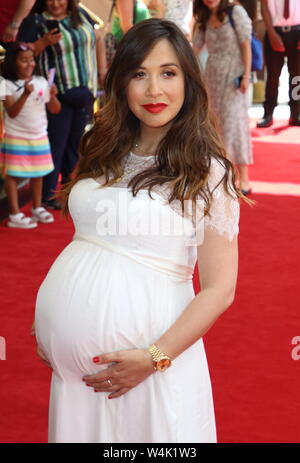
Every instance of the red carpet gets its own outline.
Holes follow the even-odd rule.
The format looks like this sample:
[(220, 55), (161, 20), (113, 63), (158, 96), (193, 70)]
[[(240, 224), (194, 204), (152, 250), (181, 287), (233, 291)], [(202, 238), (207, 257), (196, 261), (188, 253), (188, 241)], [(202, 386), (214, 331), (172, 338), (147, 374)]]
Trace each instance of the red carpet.
[[(243, 204), (241, 210), (240, 257), (239, 280), (234, 304), (218, 321), (205, 337), (205, 341), (213, 385), (219, 442), (300, 442), (300, 431), (298, 421), (300, 414), (299, 392), (300, 388), (299, 362), (292, 359), (292, 338), (299, 335), (299, 305), (300, 243), (297, 222), (300, 212), (300, 197), (256, 195), (257, 206), (253, 208)], [(36, 230), (14, 230), (0, 225), (0, 238), (2, 245), (0, 273), (1, 320), (0, 334), (6, 341), (6, 361), (0, 361), (0, 402), (1, 406), (0, 423), (0, 442), (47, 442), (47, 414), (50, 372), (36, 357), (34, 340), (29, 334), (33, 318), (36, 292), (53, 260), (70, 240), (73, 233), (72, 225), (66, 222), (56, 213), (56, 223), (48, 225), (41, 224)], [(256, 140), (255, 145), (255, 165), (251, 174), (252, 180), (282, 181), (299, 183), (298, 144), (284, 145)]]
[(245, 205), (242, 206), (239, 243), (240, 247), (240, 263), (238, 285), (234, 304), (218, 321), (211, 331), (205, 336), (205, 340), (214, 390), (219, 441), (224, 442), (300, 442), (300, 430), (298, 422), (300, 411), (299, 392), (300, 388), (299, 361), (292, 360), (292, 337), (300, 335), (299, 320), (300, 292), (299, 294), (300, 253), (299, 231), (294, 219), (300, 214), (300, 198), (263, 196), (256, 195), (257, 207), (252, 209)]
[(288, 121), (284, 120), (274, 120), (272, 127), (262, 128), (257, 128), (256, 125), (257, 120), (252, 119), (251, 122), (251, 134), (253, 138), (258, 138), (260, 141), (293, 144), (300, 144), (300, 128), (295, 126), (289, 126)]
[[(50, 266), (57, 255), (72, 238), (72, 225), (59, 218), (59, 214), (55, 213), (57, 220), (52, 224), (42, 224), (33, 230), (24, 230), (10, 229), (2, 224), (0, 228), (0, 238), (2, 245), (1, 253), (0, 278), (1, 319), (0, 324), (0, 335), (6, 339), (6, 361), (0, 361), (0, 404), (1, 408), (0, 419), (0, 442), (47, 442), (47, 399), (48, 401), (50, 371), (40, 363), (35, 354), (35, 345), (34, 338), (29, 335), (33, 319), (36, 293)], [(29, 207), (25, 207), (24, 211), (29, 211)]]
[[(300, 387), (299, 362), (291, 359), (291, 339), (299, 334), (299, 297), (297, 277), (300, 273), (300, 245), (295, 219), (300, 213), (300, 198), (257, 196), (258, 205), (254, 208), (243, 205), (241, 213), (240, 260), (239, 280), (235, 302), (205, 337), (214, 390), (219, 442), (300, 442), (298, 419), (300, 413), (299, 392)], [(47, 408), (49, 385), (49, 371), (35, 358), (34, 341), (29, 333), (34, 311), (35, 294), (50, 265), (55, 257), (72, 237), (72, 226), (62, 221), (57, 215), (57, 221), (52, 225), (41, 225), (37, 230), (29, 231), (11, 230), (0, 226), (1, 242), (6, 244), (2, 254), (1, 276), (2, 286), (1, 294), (2, 307), (0, 336), (5, 337), (7, 345), (7, 361), (0, 361), (1, 375), (1, 388), (0, 397), (1, 409), (0, 442), (46, 442)]]
[(257, 129), (255, 125), (255, 121), (252, 121), (252, 136), (254, 152), (254, 165), (250, 166), (249, 172), (251, 180), (256, 181), (292, 183), (300, 183), (300, 127), (289, 127), (286, 121), (275, 121), (274, 126), (264, 129)]
[(300, 152), (299, 145), (291, 144), (285, 144), (267, 143), (254, 140), (254, 164), (249, 167), (249, 174), (252, 181), (278, 182), (287, 183), (300, 183)]

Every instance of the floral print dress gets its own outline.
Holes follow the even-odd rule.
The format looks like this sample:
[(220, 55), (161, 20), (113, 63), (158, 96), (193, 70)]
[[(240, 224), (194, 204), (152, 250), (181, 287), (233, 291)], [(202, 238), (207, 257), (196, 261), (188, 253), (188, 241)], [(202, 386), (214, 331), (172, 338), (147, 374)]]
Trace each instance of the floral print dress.
[(235, 79), (244, 74), (244, 69), (240, 44), (246, 39), (251, 40), (252, 26), (251, 21), (243, 7), (238, 5), (233, 8), (233, 17), (235, 25), (235, 30), (231, 25), (227, 15), (219, 28), (213, 28), (208, 24), (205, 32), (197, 28), (194, 35), (193, 42), (196, 47), (200, 48), (206, 43), (209, 54), (204, 73), (206, 82), (209, 92), (213, 109), (219, 121), (219, 125), (228, 154), (233, 163), (240, 165), (247, 165), (253, 163), (253, 158), (250, 134), (248, 112), (248, 94), (243, 94), (236, 88)]

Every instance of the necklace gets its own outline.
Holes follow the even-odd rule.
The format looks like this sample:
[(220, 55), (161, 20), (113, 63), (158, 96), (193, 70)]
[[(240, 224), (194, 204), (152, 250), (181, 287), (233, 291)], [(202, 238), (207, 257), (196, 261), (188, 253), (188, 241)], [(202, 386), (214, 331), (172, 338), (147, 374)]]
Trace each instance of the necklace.
[(145, 153), (145, 151), (141, 149), (139, 143), (134, 143), (134, 147), (136, 148), (143, 153), (145, 154), (140, 157), (144, 157), (142, 156), (148, 157), (153, 156), (153, 154), (151, 154)]
[[(125, 174), (129, 159), (133, 156), (138, 159), (139, 164), (137, 164), (142, 166), (148, 162), (149, 158), (153, 158), (155, 156), (151, 155), (145, 156), (134, 154), (136, 153), (130, 152), (126, 157), (123, 166), (123, 171), (122, 175), (118, 177), (115, 181), (115, 183), (116, 183), (120, 182), (123, 178)], [(134, 146), (138, 146), (138, 144), (134, 144)], [(142, 163), (140, 162), (143, 161)]]

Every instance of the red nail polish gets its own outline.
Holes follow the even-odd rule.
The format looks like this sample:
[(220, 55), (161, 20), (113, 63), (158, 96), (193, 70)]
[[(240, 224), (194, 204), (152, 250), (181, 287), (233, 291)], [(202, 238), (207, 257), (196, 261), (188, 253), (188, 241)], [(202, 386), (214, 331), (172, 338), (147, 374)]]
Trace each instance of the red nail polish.
[(99, 363), (100, 362), (100, 358), (97, 356), (93, 358), (93, 362), (95, 363)]

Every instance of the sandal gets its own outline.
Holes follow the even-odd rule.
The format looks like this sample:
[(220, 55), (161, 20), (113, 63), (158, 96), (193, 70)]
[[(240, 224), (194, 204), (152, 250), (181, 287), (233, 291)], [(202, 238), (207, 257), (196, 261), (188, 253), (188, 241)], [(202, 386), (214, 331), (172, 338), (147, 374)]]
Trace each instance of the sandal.
[(32, 220), (36, 222), (38, 221), (44, 223), (50, 223), (54, 222), (54, 218), (52, 214), (45, 209), (45, 208), (41, 206), (32, 210)]
[(14, 214), (10, 214), (9, 216), (9, 220), (7, 224), (9, 227), (16, 228), (28, 229), (37, 227), (37, 223), (30, 218), (31, 217), (26, 217), (25, 214), (20, 212), (21, 213)]

